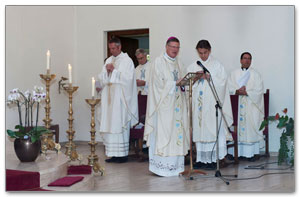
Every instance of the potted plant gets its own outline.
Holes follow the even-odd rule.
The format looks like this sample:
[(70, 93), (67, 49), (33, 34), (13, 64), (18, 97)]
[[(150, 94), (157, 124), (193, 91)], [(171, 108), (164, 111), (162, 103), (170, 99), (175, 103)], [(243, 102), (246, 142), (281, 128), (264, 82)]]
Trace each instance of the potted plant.
[(294, 165), (294, 119), (290, 117), (288, 117), (287, 113), (287, 109), (286, 107), (283, 111), (284, 114), (280, 116), (278, 112), (275, 116), (270, 116), (268, 117), (261, 123), (260, 130), (264, 129), (264, 128), (268, 123), (269, 125), (269, 121), (277, 121), (277, 128), (282, 129), (283, 129), (280, 139), (280, 147), (278, 157), (278, 163), (279, 165), (283, 163), (283, 162), (290, 163), (293, 167)]
[[(18, 88), (11, 90), (6, 103), (10, 106), (18, 106), (19, 124), (15, 126), (15, 131), (7, 129), (7, 133), (11, 138), (15, 138), (14, 145), (15, 151), (18, 158), (23, 162), (28, 162), (35, 161), (40, 152), (41, 144), (40, 138), (43, 134), (51, 132), (42, 126), (38, 126), (39, 106), (41, 101), (45, 99), (46, 95), (43, 91), (43, 88), (35, 86), (31, 94), (28, 90), (23, 94)], [(36, 104), (36, 115), (35, 126), (33, 120), (33, 109)], [(26, 109), (24, 115), (22, 115), (22, 109)], [(24, 117), (24, 122), (22, 121)]]

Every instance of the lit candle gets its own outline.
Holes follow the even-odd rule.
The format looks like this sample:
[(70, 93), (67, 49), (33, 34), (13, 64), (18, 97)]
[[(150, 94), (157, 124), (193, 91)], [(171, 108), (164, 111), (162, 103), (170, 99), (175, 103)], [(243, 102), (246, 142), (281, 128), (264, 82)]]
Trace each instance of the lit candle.
[(94, 98), (95, 94), (95, 80), (93, 76), (92, 78), (92, 98)]
[(50, 50), (48, 50), (47, 53), (47, 72), (51, 71), (50, 70)]
[(71, 64), (68, 64), (69, 76), (69, 83), (72, 84), (72, 69)]

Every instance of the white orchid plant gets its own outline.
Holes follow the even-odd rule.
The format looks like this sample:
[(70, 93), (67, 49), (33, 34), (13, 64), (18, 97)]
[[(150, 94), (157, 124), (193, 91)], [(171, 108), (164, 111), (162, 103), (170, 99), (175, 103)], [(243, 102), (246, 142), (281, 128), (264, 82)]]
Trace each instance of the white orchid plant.
[[(45, 133), (49, 133), (50, 131), (44, 127), (40, 126), (37, 126), (38, 122), (39, 110), (40, 101), (41, 103), (46, 97), (46, 93), (43, 92), (43, 87), (34, 86), (32, 93), (28, 90), (23, 93), (17, 88), (11, 90), (7, 100), (7, 105), (12, 106), (17, 105), (18, 109), (19, 119), (19, 125), (15, 125), (15, 129), (19, 129), (17, 131), (7, 130), (8, 135), (13, 138), (17, 138), (26, 139), (30, 138), (32, 143), (39, 139), (41, 135)], [(35, 127), (33, 124), (33, 109), (35, 104), (36, 106), (36, 116)], [(22, 117), (22, 109), (25, 108), (25, 112)], [(22, 121), (24, 116), (24, 122)]]

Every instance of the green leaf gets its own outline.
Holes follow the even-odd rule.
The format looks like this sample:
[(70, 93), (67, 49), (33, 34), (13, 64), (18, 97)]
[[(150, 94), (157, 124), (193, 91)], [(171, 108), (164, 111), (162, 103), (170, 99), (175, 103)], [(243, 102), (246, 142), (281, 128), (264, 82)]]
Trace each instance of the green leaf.
[(38, 126), (33, 129), (36, 131), (42, 131), (47, 130), (45, 127), (41, 126)]
[(31, 136), (31, 141), (33, 144), (36, 140), (37, 141), (38, 138), (35, 136)]
[(288, 123), (286, 125), (286, 131), (289, 136), (292, 136), (294, 132), (294, 120), (291, 118), (290, 118)]
[(18, 136), (15, 135), (15, 131), (9, 130), (7, 130), (7, 134), (12, 138), (16, 138)]
[(294, 121), (293, 118), (289, 118), (289, 123), (290, 123), (294, 125)]
[(268, 124), (268, 120), (263, 120), (263, 121), (260, 126), (259, 130), (260, 130), (264, 129), (267, 124)]
[(15, 134), (17, 138), (21, 138), (24, 137), (25, 134), (21, 132), (15, 132)]
[(20, 125), (16, 125), (15, 128), (16, 129), (17, 129), (23, 132), (25, 131), (25, 128), (24, 127)]
[(280, 117), (279, 122), (277, 126), (278, 128), (282, 128), (287, 124), (285, 123), (289, 120), (285, 118), (281, 118)]
[(269, 116), (268, 119), (270, 121), (274, 121), (275, 120), (275, 116)]
[(46, 129), (40, 132), (42, 133), (40, 134), (51, 133), (51, 131)]
[(285, 118), (285, 122), (289, 121), (288, 120), (288, 116), (286, 114)]
[(288, 135), (290, 135), (293, 129), (294, 125), (290, 123), (287, 123), (286, 126), (286, 131)]

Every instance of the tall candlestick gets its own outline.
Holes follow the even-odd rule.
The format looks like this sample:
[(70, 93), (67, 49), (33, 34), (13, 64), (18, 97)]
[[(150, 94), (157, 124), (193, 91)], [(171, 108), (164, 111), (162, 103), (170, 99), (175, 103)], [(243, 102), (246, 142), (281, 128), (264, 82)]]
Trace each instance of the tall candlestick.
[(72, 84), (72, 68), (71, 64), (68, 64), (69, 76), (69, 83)]
[(51, 71), (50, 70), (50, 50), (48, 50), (47, 53), (47, 72)]
[[(51, 110), (50, 103), (50, 85), (51, 81), (57, 76), (54, 74), (50, 74), (49, 70), (48, 69), (46, 74), (40, 74), (40, 76), (46, 83), (46, 96), (45, 103), (46, 101), (45, 112), (45, 119), (42, 120), (46, 123), (45, 124), (46, 129), (50, 129), (52, 120), (50, 117), (50, 108)], [(46, 154), (47, 150), (54, 150), (55, 144), (53, 141), (53, 133), (51, 132), (49, 133), (43, 134), (43, 138), (42, 143), (41, 150), (43, 154)]]
[(76, 147), (74, 142), (73, 141), (74, 136), (75, 132), (73, 129), (73, 109), (72, 104), (73, 96), (72, 96), (75, 91), (77, 91), (78, 87), (79, 86), (65, 86), (64, 89), (69, 95), (69, 112), (68, 110), (69, 118), (68, 117), (69, 125), (69, 129), (70, 130), (66, 131), (68, 135), (68, 140), (69, 140), (65, 146), (66, 147), (66, 151), (65, 154), (70, 157), (71, 160), (73, 161), (77, 159), (78, 159), (78, 155), (76, 151)]
[(94, 98), (95, 94), (95, 80), (93, 76), (92, 78), (92, 98)]
[(95, 132), (96, 134), (95, 125), (95, 107), (100, 101), (100, 99), (85, 99), (87, 103), (91, 106), (91, 132), (90, 130), (91, 136), (91, 141), (88, 143), (91, 147), (91, 153), (88, 157), (88, 165), (92, 166), (95, 173), (99, 173), (98, 172), (102, 175), (104, 174), (104, 168), (100, 166), (100, 165), (98, 162), (99, 159), (96, 153), (96, 145), (98, 144), (95, 140), (96, 137)]

